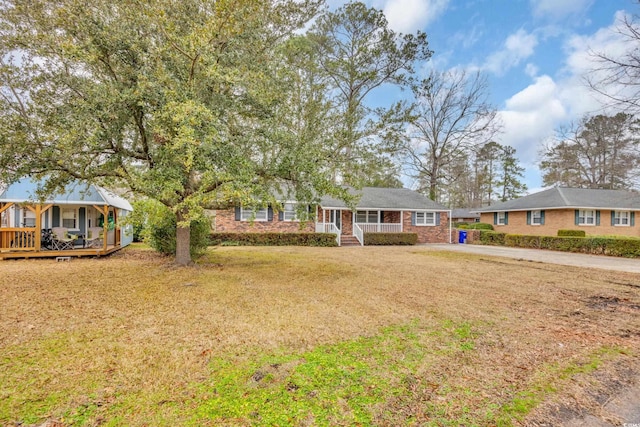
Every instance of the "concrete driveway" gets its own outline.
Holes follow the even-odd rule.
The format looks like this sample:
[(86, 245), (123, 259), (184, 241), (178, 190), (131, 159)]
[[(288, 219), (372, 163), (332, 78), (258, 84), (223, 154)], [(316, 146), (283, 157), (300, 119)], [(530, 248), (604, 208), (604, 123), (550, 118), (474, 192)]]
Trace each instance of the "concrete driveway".
[(581, 254), (566, 252), (494, 246), (463, 244), (427, 244), (426, 246), (436, 249), (503, 257), (532, 261), (573, 266), (596, 268), (601, 269), (636, 273), (640, 273), (640, 259), (632, 259), (615, 257)]

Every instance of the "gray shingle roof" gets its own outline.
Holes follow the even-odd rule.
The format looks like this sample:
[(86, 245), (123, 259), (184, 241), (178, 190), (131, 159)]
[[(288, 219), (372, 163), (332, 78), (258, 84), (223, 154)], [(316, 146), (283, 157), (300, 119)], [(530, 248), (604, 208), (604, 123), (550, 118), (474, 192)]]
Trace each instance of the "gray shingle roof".
[(478, 212), (490, 212), (547, 209), (578, 208), (623, 209), (633, 210), (640, 209), (640, 193), (622, 190), (589, 189), (557, 187), (543, 191), (476, 210)]
[[(361, 196), (356, 206), (359, 209), (364, 210), (368, 209), (377, 210), (428, 210), (447, 211), (447, 208), (431, 200), (425, 196), (415, 191), (403, 188), (387, 188), (365, 187), (359, 191), (352, 189), (349, 190), (351, 194), (360, 194)], [(343, 209), (348, 208), (344, 201), (330, 197), (323, 197), (320, 205), (324, 208), (339, 208)]]
[(453, 209), (451, 214), (451, 218), (479, 218), (480, 214), (475, 212), (477, 211), (476, 210), (464, 209)]

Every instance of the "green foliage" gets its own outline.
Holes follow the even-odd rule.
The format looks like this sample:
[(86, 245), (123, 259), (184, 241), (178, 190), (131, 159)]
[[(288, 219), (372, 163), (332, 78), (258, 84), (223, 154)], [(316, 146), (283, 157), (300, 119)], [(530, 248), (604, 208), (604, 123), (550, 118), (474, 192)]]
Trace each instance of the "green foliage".
[(505, 244), (505, 239), (506, 233), (490, 231), (486, 230), (481, 230), (479, 240), (480, 243), (486, 245), (496, 245), (500, 246)]
[[(132, 202), (135, 211), (127, 217), (127, 221), (134, 226), (134, 236), (144, 241), (157, 251), (166, 255), (176, 255), (176, 215), (168, 208), (155, 200), (145, 199)], [(190, 222), (190, 254), (192, 258), (201, 256), (209, 244), (210, 223), (206, 217), (200, 217)]]
[(298, 233), (292, 232), (287, 233), (279, 232), (251, 233), (217, 232), (209, 234), (209, 241), (211, 245), (236, 246), (313, 246), (328, 247), (337, 246), (335, 235), (330, 233), (314, 233), (302, 232)]
[(418, 237), (416, 233), (364, 233), (364, 245), (416, 245)]
[[(393, 164), (391, 157), (403, 137), (410, 112), (409, 106), (401, 102), (391, 105), (380, 105), (374, 109), (367, 102), (381, 88), (391, 86), (406, 88), (415, 71), (416, 65), (428, 59), (432, 53), (428, 48), (426, 34), (419, 31), (415, 34), (400, 34), (391, 29), (383, 12), (358, 1), (350, 1), (340, 7), (318, 17), (307, 35), (313, 46), (314, 61), (317, 65), (316, 74), (325, 82), (331, 110), (330, 126), (326, 130), (331, 133), (326, 142), (330, 157), (339, 157), (345, 161), (333, 169), (339, 173), (345, 182), (357, 186), (371, 185), (401, 186), (398, 176), (398, 168)], [(312, 98), (318, 96), (313, 92)]]
[(477, 222), (479, 223), (471, 223), (467, 225), (466, 229), (479, 230), (494, 230), (493, 225), (486, 223), (481, 223)]
[(606, 237), (568, 237), (521, 235), (508, 234), (504, 238), (503, 245), (508, 246), (529, 248), (544, 249), (591, 254), (606, 255), (633, 258), (640, 257), (640, 239), (633, 239)]
[[(322, 0), (236, 1), (182, 0), (178, 2), (143, 2), (124, 0), (91, 3), (91, 8), (75, 0), (42, 0), (32, 4), (11, 0), (0, 6), (0, 49), (3, 60), (0, 70), (0, 86), (12, 96), (0, 97), (0, 122), (3, 128), (0, 138), (0, 181), (6, 183), (22, 176), (45, 173), (53, 187), (75, 178), (103, 185), (113, 185), (162, 202), (178, 216), (180, 230), (199, 220), (203, 207), (216, 203), (265, 203), (284, 179), (295, 187), (290, 199), (312, 201), (320, 194), (339, 196), (341, 191), (331, 174), (337, 156), (327, 155), (326, 133), (315, 127), (324, 122), (324, 104), (315, 109), (299, 108), (298, 87), (287, 80), (299, 72), (287, 58), (287, 42), (321, 10)], [(177, 263), (189, 264), (189, 248), (185, 237), (177, 240)], [(300, 96), (305, 99), (316, 97), (312, 87)], [(298, 117), (289, 113), (302, 110)]]
[(557, 233), (557, 236), (562, 237), (585, 237), (587, 233), (583, 230), (559, 229)]

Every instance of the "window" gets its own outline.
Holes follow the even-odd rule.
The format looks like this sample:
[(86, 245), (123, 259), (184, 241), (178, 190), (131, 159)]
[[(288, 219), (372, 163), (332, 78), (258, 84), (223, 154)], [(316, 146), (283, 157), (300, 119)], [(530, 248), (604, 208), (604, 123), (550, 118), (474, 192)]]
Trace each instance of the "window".
[(536, 225), (541, 225), (542, 223), (542, 217), (541, 212), (540, 210), (536, 210), (531, 212), (531, 224)]
[(506, 212), (498, 212), (497, 215), (497, 225), (506, 225)]
[(77, 210), (72, 208), (63, 208), (62, 211), (62, 226), (66, 228), (73, 229), (77, 229)]
[(252, 209), (241, 208), (241, 212), (240, 219), (243, 221), (268, 221), (268, 208)]
[(296, 213), (296, 205), (293, 203), (285, 203), (284, 205), (284, 209), (282, 213), (282, 220), (285, 221), (295, 221), (298, 219)]
[(630, 212), (628, 211), (616, 211), (614, 212), (614, 216), (613, 225), (616, 226), (629, 226), (630, 224)]
[(578, 220), (578, 224), (581, 225), (595, 225), (596, 223), (596, 214), (595, 210), (579, 210)]
[(35, 213), (25, 207), (25, 208), (22, 209), (22, 226), (25, 227), (35, 227), (36, 223)]
[(378, 215), (379, 211), (356, 211), (356, 223), (378, 223)]
[(435, 213), (433, 212), (416, 212), (415, 217), (415, 221), (416, 225), (423, 226), (429, 226), (436, 225), (435, 218)]

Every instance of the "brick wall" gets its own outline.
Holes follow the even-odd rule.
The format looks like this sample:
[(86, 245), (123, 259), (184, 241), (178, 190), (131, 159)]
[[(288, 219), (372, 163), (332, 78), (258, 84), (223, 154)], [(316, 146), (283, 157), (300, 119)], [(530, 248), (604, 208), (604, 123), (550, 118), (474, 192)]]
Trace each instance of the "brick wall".
[(481, 213), (481, 222), (493, 224), (495, 231), (513, 234), (556, 236), (558, 230), (563, 229), (584, 230), (587, 235), (615, 235), (640, 237), (640, 214), (636, 213), (636, 217), (635, 226), (611, 226), (611, 210), (600, 210), (600, 225), (575, 225), (575, 209), (545, 210), (545, 225), (527, 225), (527, 215), (526, 211), (518, 212), (509, 212), (507, 225), (495, 225), (493, 213)]
[(226, 210), (216, 210), (214, 221), (215, 224), (214, 231), (221, 232), (311, 232), (315, 232), (315, 227), (313, 222), (307, 222), (304, 224), (298, 221), (278, 221), (278, 214), (274, 212), (273, 221), (235, 221), (235, 209), (228, 209)]
[[(214, 231), (221, 232), (314, 232), (316, 225), (312, 222), (308, 222), (301, 227), (301, 222), (279, 221), (276, 212), (272, 221), (236, 221), (234, 208), (225, 210), (216, 210), (212, 220)], [(440, 226), (411, 226), (411, 212), (405, 210), (403, 217), (403, 232), (417, 233), (418, 237), (418, 243), (449, 243), (449, 225), (447, 212), (440, 212)], [(346, 235), (352, 235), (352, 226), (353, 216), (351, 211), (343, 210), (341, 215), (342, 223), (342, 232)], [(383, 218), (385, 223), (400, 223), (400, 212), (386, 211)], [(322, 221), (322, 210), (319, 214), (320, 221)], [(328, 211), (325, 219), (329, 221)]]
[(440, 212), (440, 225), (436, 226), (415, 226), (411, 225), (412, 213), (406, 210), (403, 214), (403, 231), (406, 232), (417, 233), (418, 237), (418, 243), (449, 243), (450, 240), (448, 215), (447, 212)]

